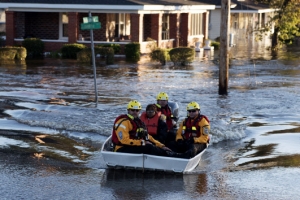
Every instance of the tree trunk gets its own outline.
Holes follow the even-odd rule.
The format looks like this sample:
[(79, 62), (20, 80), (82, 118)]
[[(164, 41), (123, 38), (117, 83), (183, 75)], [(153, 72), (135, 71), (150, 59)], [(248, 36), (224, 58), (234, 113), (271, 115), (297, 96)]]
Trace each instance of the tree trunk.
[(274, 32), (272, 36), (272, 50), (276, 50), (278, 45), (278, 39), (279, 27), (275, 27)]
[[(277, 25), (274, 30), (274, 32), (272, 36), (272, 50), (277, 50), (278, 48), (278, 35), (280, 31), (279, 27)], [(278, 22), (279, 24), (283, 16), (286, 11), (286, 7), (287, 7), (289, 3), (291, 3), (292, 0), (283, 0), (282, 4), (278, 13)]]

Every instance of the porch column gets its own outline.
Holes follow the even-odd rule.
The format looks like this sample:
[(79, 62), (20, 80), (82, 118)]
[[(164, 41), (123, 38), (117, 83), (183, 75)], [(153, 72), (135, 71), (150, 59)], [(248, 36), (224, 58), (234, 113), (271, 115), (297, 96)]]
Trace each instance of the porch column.
[(204, 13), (203, 14), (203, 30), (204, 40), (208, 39), (208, 34), (209, 34), (208, 30), (209, 22), (209, 13), (208, 11)]
[(142, 43), (143, 39), (143, 20), (144, 14), (130, 14), (130, 20), (131, 24), (130, 29), (131, 41), (134, 42)]
[(78, 13), (76, 12), (69, 12), (68, 15), (68, 42), (71, 43), (76, 43), (78, 39), (78, 32), (79, 26)]
[(181, 17), (180, 30), (180, 39), (179, 46), (186, 46), (184, 47), (188, 46), (188, 38), (190, 30), (189, 29), (189, 13), (181, 13)]
[(179, 36), (180, 24), (180, 14), (178, 13), (176, 14), (170, 14), (170, 19), (169, 17), (170, 23), (169, 27), (170, 27), (169, 33), (170, 35), (170, 39), (174, 39), (173, 46), (175, 47), (179, 47), (179, 40), (180, 34)]
[(5, 11), (6, 15), (6, 46), (12, 46), (14, 45), (15, 31), (15, 12), (9, 11)]

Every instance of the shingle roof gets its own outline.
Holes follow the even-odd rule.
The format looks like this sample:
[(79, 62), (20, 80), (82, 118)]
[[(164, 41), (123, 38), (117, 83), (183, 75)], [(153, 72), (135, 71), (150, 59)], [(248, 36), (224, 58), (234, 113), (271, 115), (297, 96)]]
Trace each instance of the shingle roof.
[(191, 0), (0, 0), (1, 3), (19, 3), (40, 4), (76, 4), (95, 5), (214, 5), (207, 0), (203, 1)]
[[(256, 10), (269, 9), (270, 7), (266, 4), (259, 3), (255, 3), (255, 0), (231, 0), (231, 4), (235, 4), (237, 6), (231, 9), (232, 10)], [(206, 3), (212, 4), (217, 6), (221, 6), (221, 4), (222, 0), (200, 0), (201, 2)]]
[(259, 10), (270, 9), (270, 7), (268, 5), (259, 3), (259, 4), (254, 2), (253, 0), (249, 0), (241, 1), (233, 0), (231, 1), (238, 5), (234, 8), (231, 10)]
[[(187, 6), (195, 5), (200, 6), (210, 6), (214, 5), (220, 7), (222, 0), (0, 0), (0, 8), (2, 3), (11, 4), (28, 4), (26, 5), (34, 4), (38, 5), (47, 4), (51, 4), (56, 6), (60, 4), (63, 4), (65, 8), (72, 5), (72, 6), (76, 5), (80, 10), (80, 5), (89, 6), (97, 5), (116, 6), (123, 6), (121, 5), (130, 6), (140, 6), (147, 5), (151, 6), (156, 5), (169, 6), (173, 5), (174, 6), (178, 6), (182, 5)], [(231, 4), (237, 7), (230, 9), (233, 11), (255, 11), (269, 9), (269, 6), (265, 4), (258, 4), (254, 3), (254, 0), (245, 0), (241, 1), (237, 0), (231, 0)]]

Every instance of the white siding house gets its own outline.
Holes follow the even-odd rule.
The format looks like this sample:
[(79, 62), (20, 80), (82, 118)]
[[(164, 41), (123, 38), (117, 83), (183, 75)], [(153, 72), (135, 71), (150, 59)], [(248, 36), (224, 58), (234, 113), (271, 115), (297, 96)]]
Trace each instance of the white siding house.
[(214, 40), (218, 37), (220, 36), (220, 30), (221, 14), (221, 9), (218, 9), (210, 11), (210, 15), (209, 30), (209, 39)]
[[(256, 4), (252, 1), (248, 0), (243, 1), (233, 0), (231, 2), (230, 18), (229, 37), (232, 39), (231, 44), (241, 41), (245, 42), (247, 40), (254, 40), (255, 33), (253, 31), (267, 23), (274, 12), (274, 10), (269, 8), (266, 4)], [(221, 32), (220, 28), (221, 24), (221, 0), (216, 5), (216, 9), (210, 11), (209, 32), (209, 39), (214, 40), (219, 37)], [(272, 31), (265, 37), (268, 38)]]

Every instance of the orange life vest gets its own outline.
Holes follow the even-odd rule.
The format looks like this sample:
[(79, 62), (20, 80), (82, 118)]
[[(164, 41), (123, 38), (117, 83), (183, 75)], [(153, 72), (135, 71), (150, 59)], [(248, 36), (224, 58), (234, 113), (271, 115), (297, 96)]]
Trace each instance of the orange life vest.
[(140, 118), (144, 123), (147, 128), (148, 134), (152, 135), (156, 135), (157, 134), (158, 126), (158, 122), (161, 114), (160, 112), (156, 112), (154, 116), (152, 118), (148, 118), (146, 112), (143, 112)]

